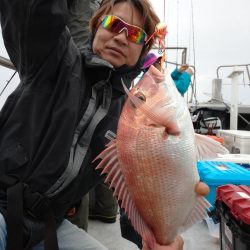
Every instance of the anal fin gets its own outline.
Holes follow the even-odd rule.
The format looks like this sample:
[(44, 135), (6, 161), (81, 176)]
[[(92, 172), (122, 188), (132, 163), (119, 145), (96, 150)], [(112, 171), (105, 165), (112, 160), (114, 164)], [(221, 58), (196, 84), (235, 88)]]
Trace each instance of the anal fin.
[(202, 219), (206, 219), (208, 216), (207, 212), (212, 205), (202, 196), (197, 196), (195, 205), (192, 212), (184, 225), (181, 227), (180, 232), (184, 232), (184, 231), (192, 226), (198, 222), (204, 220)]

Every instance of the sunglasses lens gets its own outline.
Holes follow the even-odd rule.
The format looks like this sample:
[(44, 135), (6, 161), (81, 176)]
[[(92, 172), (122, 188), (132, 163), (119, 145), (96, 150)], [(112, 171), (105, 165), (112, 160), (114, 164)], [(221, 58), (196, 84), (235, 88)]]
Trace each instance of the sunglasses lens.
[(134, 27), (131, 27), (130, 31), (129, 29), (129, 37), (132, 42), (139, 44), (143, 44), (145, 41), (146, 36), (145, 32), (144, 32), (138, 28)]
[(107, 16), (103, 19), (102, 24), (103, 27), (108, 30), (115, 33), (119, 32), (121, 28), (123, 28), (122, 24), (121, 24), (120, 20), (115, 17), (110, 15), (111, 16)]
[(110, 31), (114, 33), (118, 33), (125, 28), (127, 30), (128, 38), (131, 42), (133, 42), (137, 44), (142, 44), (145, 42), (146, 38), (146, 33), (141, 29), (140, 28), (126, 23), (119, 18), (115, 16), (110, 15), (106, 15), (101, 24), (103, 28)]

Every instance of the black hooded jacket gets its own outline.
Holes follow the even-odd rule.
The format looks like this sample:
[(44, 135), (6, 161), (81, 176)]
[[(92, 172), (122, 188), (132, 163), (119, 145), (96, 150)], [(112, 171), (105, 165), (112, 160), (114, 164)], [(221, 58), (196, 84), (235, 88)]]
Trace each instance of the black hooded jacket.
[[(105, 136), (107, 131), (116, 132), (119, 117), (125, 98), (125, 94), (121, 82), (122, 78), (127, 88), (140, 71), (140, 61), (133, 69), (126, 66), (116, 69), (107, 62), (92, 54), (91, 50), (86, 50), (85, 54), (80, 54), (65, 24), (67, 8), (66, 0), (0, 0), (0, 16), (4, 42), (10, 58), (17, 70), (21, 81), (18, 87), (8, 98), (0, 114), (0, 176), (5, 175), (17, 177), (33, 192), (38, 192), (53, 198), (52, 205), (58, 213), (58, 218), (62, 218), (65, 212), (71, 205), (82, 197), (100, 179), (99, 174), (94, 169), (92, 161), (103, 149), (108, 140)], [(106, 113), (101, 111), (103, 117), (96, 122), (91, 135), (85, 133), (93, 118), (101, 106), (106, 107)], [(72, 171), (69, 158), (74, 161), (79, 155), (76, 151), (85, 147), (87, 151), (83, 158), (82, 156), (80, 167)], [(0, 189), (0, 208), (5, 208), (6, 191)], [(91, 142), (86, 146), (84, 138), (91, 136)], [(93, 103), (91, 112), (88, 108), (91, 102)], [(88, 112), (92, 113), (88, 117)]]

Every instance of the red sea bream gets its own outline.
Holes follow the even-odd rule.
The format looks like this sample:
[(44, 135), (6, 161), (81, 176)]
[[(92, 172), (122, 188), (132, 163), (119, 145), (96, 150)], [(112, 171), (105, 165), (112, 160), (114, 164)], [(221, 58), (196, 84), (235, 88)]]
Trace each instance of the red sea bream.
[(199, 181), (199, 176), (196, 167), (196, 160), (215, 157), (217, 153), (226, 153), (225, 149), (217, 142), (205, 136), (195, 134), (189, 112), (183, 97), (178, 92), (171, 78), (165, 71), (164, 75), (152, 65), (149, 70), (131, 91), (126, 90), (128, 97), (119, 120), (117, 136), (98, 157), (102, 159), (97, 168), (103, 168), (102, 173), (107, 173), (106, 180), (115, 190), (114, 195), (119, 199), (134, 227), (148, 245), (152, 247), (155, 241), (163, 245), (171, 243), (178, 233), (205, 217), (206, 209), (211, 205), (203, 198), (195, 193), (195, 186)]

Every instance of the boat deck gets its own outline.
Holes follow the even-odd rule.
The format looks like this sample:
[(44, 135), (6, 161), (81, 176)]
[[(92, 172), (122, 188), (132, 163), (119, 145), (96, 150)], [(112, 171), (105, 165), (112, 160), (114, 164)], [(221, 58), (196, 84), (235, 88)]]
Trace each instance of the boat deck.
[[(119, 225), (119, 220), (113, 224), (106, 224), (98, 221), (94, 221), (90, 220), (89, 225), (88, 231), (90, 235), (91, 235), (98, 240), (103, 244), (110, 250), (138, 250), (137, 246), (134, 244), (121, 237)], [(202, 220), (202, 222), (196, 224), (191, 228), (181, 235), (184, 239), (185, 244), (184, 245), (184, 250), (219, 250), (220, 248), (218, 239), (215, 238), (210, 235), (206, 222)]]

